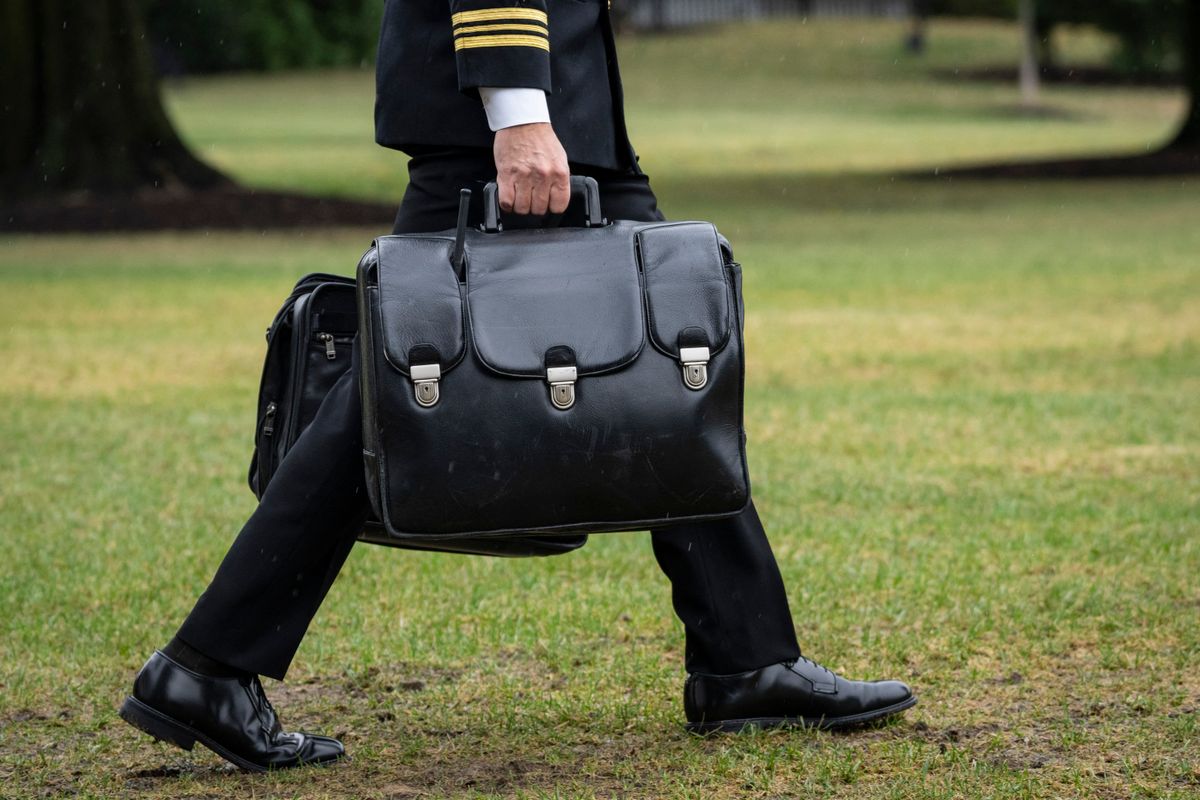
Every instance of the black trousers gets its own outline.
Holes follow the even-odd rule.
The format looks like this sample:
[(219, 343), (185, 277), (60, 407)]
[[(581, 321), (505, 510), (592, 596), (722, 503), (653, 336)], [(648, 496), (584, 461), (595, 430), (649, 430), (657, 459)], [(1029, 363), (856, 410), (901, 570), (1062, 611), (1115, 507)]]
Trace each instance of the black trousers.
[[(209, 585), (178, 632), (179, 638), (211, 658), (247, 671), (282, 679), (311, 621), (349, 553), (369, 512), (361, 458), (362, 451), (356, 351), (350, 367), (329, 393), (313, 421), (278, 468), (259, 505), (236, 538)], [(653, 550), (660, 567), (671, 581), (674, 610), (686, 628), (685, 660), (688, 672), (733, 673), (798, 657), (799, 651), (780, 573), (753, 503), (741, 515), (728, 520), (680, 525), (651, 531)], [(395, 221), (395, 233), (446, 230), (455, 224), (459, 188), (479, 190), (495, 173), (490, 151), (458, 150), (418, 154), (409, 164), (410, 182)], [(591, 174), (599, 182), (604, 213), (611, 218), (642, 220), (663, 219), (645, 175), (637, 171), (622, 173), (572, 165), (576, 174)], [(483, 218), (476, 202), (473, 225)], [(423, 556), (396, 553), (398, 559)]]

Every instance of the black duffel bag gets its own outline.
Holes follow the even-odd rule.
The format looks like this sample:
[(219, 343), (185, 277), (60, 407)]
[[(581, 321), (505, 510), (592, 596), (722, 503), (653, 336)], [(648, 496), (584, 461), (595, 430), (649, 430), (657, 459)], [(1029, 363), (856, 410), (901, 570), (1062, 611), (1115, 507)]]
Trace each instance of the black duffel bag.
[[(281, 461), (311, 421), (331, 387), (349, 367), (357, 321), (355, 279), (317, 272), (299, 279), (267, 330), (267, 349), (260, 386), (255, 442), (248, 478), (250, 488), (260, 499)], [(377, 519), (369, 519), (359, 538), (363, 541), (412, 549), (513, 557), (556, 555), (574, 550), (586, 543), (586, 534), (569, 537), (533, 536), (529, 537), (441, 540), (399, 539), (387, 535)]]
[(457, 231), (380, 237), (358, 266), (360, 373), (368, 493), (387, 534), (400, 540), (635, 530), (738, 514), (750, 500), (743, 427), (743, 360), (740, 270), (727, 243), (709, 222), (605, 222), (600, 215), (598, 187), (593, 180), (573, 178), (573, 191), (584, 196), (587, 227), (500, 230), (494, 183), (485, 188), (483, 229), (466, 229), (469, 193), (464, 189)]

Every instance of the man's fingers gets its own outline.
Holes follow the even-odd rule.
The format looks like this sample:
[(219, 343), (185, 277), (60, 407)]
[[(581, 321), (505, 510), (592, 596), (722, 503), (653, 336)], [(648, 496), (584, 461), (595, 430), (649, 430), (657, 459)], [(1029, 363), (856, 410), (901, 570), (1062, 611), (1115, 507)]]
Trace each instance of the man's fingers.
[(551, 185), (544, 180), (534, 181), (531, 188), (531, 198), (530, 213), (534, 215), (541, 216), (546, 214), (550, 204)]
[(512, 208), (512, 212), (518, 215), (526, 215), (530, 213), (532, 190), (532, 186), (527, 178), (522, 178), (517, 181), (514, 190), (514, 198)]
[(560, 214), (564, 212), (569, 204), (570, 198), (570, 189), (569, 174), (565, 171), (552, 170), (546, 173), (534, 173), (530, 178), (530, 214), (540, 216), (550, 213)]
[(560, 174), (556, 172), (553, 177), (539, 177), (535, 172), (512, 174), (498, 177), (499, 201), (501, 210), (506, 213), (541, 216), (550, 213), (560, 214), (565, 211), (570, 201), (570, 190), (569, 175), (565, 172)]
[(505, 176), (498, 176), (499, 200), (502, 212), (520, 215), (526, 215), (531, 213), (531, 208), (535, 202), (536, 192), (531, 179), (528, 175), (520, 174)]
[(560, 214), (566, 210), (569, 204), (571, 196), (569, 176), (564, 175), (557, 177), (550, 187), (548, 208), (551, 213)]
[(512, 213), (514, 204), (515, 190), (513, 179), (505, 176), (499, 176), (497, 180), (498, 184), (498, 188), (499, 202), (501, 210), (507, 213)]

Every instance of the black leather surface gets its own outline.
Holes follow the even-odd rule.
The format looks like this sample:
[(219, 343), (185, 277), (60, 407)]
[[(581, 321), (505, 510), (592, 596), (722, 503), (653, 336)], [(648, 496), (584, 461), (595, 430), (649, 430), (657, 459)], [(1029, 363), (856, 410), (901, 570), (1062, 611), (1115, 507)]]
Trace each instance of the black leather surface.
[(379, 284), (379, 301), (385, 315), (398, 323), (382, 328), (380, 338), (387, 360), (400, 372), (408, 374), (410, 352), (415, 346), (428, 345), (437, 350), (443, 370), (461, 359), (464, 346), (464, 325), (459, 283), (449, 259), (454, 238), (407, 236), (403, 237), (382, 237), (377, 243), (381, 258), (395, 265)]
[[(682, 293), (675, 316), (720, 332), (722, 313), (733, 335), (708, 365), (708, 385), (698, 391), (685, 387), (677, 358), (643, 346), (629, 362), (619, 362), (646, 324), (642, 272), (635, 245), (637, 234), (678, 224), (617, 222), (603, 228), (550, 231), (467, 232), (468, 276), (475, 276), (476, 265), (491, 277), (483, 321), (476, 320), (475, 299), (469, 292), (465, 357), (442, 375), (439, 402), (429, 409), (417, 405), (411, 384), (374, 342), (385, 340), (390, 327), (407, 325), (380, 298), (392, 272), (406, 266), (387, 257), (404, 251), (384, 239), (378, 258), (360, 262), (360, 341), (364, 345), (363, 396), (364, 437), (373, 497), (388, 533), (398, 537), (505, 536), (523, 532), (638, 530), (679, 521), (730, 516), (742, 510), (749, 498), (742, 423), (743, 354), (737, 304), (712, 302), (712, 258), (719, 262), (726, 293), (738, 286), (737, 265), (724, 261), (711, 225), (680, 227), (680, 237), (695, 237), (657, 250), (666, 264), (673, 258), (696, 259), (700, 267), (668, 266), (672, 281), (662, 291)], [(574, 406), (564, 411), (554, 407), (540, 365), (547, 344), (572, 346), (594, 373), (579, 375)], [(484, 364), (473, 341), (487, 341), (488, 359), (529, 372), (523, 377), (501, 375)], [(529, 300), (519, 297), (521, 285), (537, 285), (538, 278), (555, 292)], [(503, 291), (503, 272), (521, 276), (516, 290)], [(599, 285), (620, 298), (612, 302), (596, 299)], [(640, 295), (635, 318), (631, 318), (629, 293)], [(541, 315), (537, 305), (555, 304), (553, 316)], [(551, 336), (537, 326), (548, 319), (555, 327)]]
[(716, 230), (710, 223), (685, 222), (655, 226), (638, 233), (638, 242), (645, 280), (650, 333), (654, 344), (660, 351), (672, 356), (679, 356), (679, 333), (691, 327), (703, 331), (707, 344), (714, 352), (726, 345), (730, 332), (730, 293)]
[(468, 247), (467, 298), (471, 338), (479, 361), (499, 373), (543, 378), (545, 352), (555, 346), (568, 346), (574, 351), (579, 375), (592, 375), (624, 366), (636, 358), (644, 343), (642, 296), (633, 239), (623, 227), (613, 225), (579, 235), (582, 229), (539, 229), (477, 236), (477, 246)]
[[(291, 372), (293, 382), (294, 410), (286, 415), (285, 429), (278, 438), (280, 460), (310, 421), (314, 418), (329, 388), (345, 371), (350, 363), (355, 327), (345, 327), (345, 307), (354, 308), (352, 288), (339, 283), (321, 282), (309, 294), (298, 299), (292, 313), (293, 358), (298, 362)], [(330, 327), (334, 322), (340, 327)], [(324, 337), (334, 337), (327, 342)]]

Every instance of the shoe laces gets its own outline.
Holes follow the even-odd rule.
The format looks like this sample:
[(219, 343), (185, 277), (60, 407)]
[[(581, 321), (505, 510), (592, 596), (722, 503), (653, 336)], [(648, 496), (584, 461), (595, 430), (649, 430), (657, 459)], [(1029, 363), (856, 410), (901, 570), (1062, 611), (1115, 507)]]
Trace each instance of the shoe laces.
[(260, 722), (271, 737), (276, 733), (279, 726), (278, 715), (267, 696), (259, 678), (255, 675), (250, 681), (251, 695), (258, 707)]
[(793, 666), (801, 661), (809, 665), (818, 670), (825, 672), (832, 678), (836, 677), (835, 673), (828, 668), (800, 654), (796, 660), (789, 663), (789, 666)]

